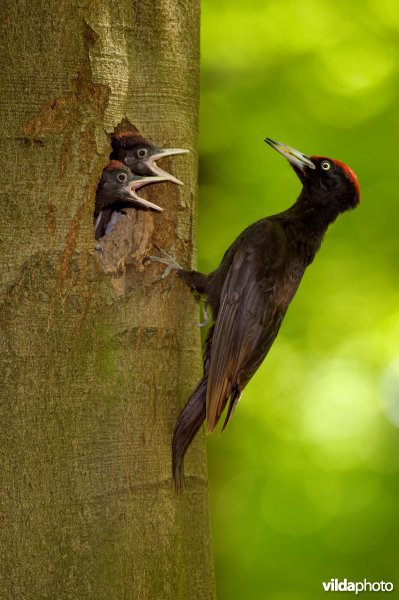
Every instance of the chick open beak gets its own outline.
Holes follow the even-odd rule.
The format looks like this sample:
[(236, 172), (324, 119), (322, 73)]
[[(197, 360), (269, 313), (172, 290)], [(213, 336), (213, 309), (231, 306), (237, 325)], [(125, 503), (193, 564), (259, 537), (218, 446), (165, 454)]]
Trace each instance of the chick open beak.
[(165, 181), (169, 179), (168, 177), (156, 176), (144, 176), (142, 177), (138, 177), (131, 183), (127, 189), (128, 194), (131, 198), (131, 201), (140, 205), (146, 208), (150, 208), (157, 211), (162, 212), (164, 209), (153, 203), (140, 197), (135, 191), (148, 184), (155, 183), (159, 183)]
[(185, 154), (190, 152), (186, 149), (174, 148), (171, 149), (160, 149), (154, 154), (147, 159), (146, 164), (151, 171), (151, 172), (168, 180), (179, 185), (183, 185), (183, 182), (179, 180), (175, 177), (162, 169), (156, 164), (156, 161), (162, 158), (174, 155)]
[(298, 167), (303, 171), (307, 167), (311, 169), (316, 169), (316, 167), (310, 159), (310, 157), (296, 150), (289, 146), (273, 140), (269, 138), (266, 138), (265, 141), (267, 143), (278, 152), (284, 156), (292, 165)]

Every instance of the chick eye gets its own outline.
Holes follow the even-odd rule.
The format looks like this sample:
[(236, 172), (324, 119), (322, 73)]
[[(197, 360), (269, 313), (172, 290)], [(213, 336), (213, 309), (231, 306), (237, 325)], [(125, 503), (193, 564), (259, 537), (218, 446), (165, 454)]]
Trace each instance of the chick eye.
[(147, 150), (145, 149), (139, 149), (137, 153), (138, 157), (140, 158), (144, 158), (147, 154)]
[(324, 161), (323, 163), (322, 161), (321, 168), (326, 171), (330, 169), (331, 168), (331, 164), (327, 161)]
[(127, 174), (122, 172), (117, 175), (117, 178), (120, 183), (121, 182), (125, 182), (127, 179)]

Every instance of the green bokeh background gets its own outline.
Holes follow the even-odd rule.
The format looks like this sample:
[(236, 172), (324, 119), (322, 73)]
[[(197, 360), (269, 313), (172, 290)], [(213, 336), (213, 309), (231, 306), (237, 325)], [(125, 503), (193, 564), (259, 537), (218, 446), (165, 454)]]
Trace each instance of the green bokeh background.
[(399, 588), (399, 238), (399, 166), (399, 3), (393, 0), (319, 2), (314, 0), (203, 0), (202, 25), (202, 79), (200, 137), (199, 269), (212, 271), (235, 236), (253, 221), (288, 207), (299, 193), (300, 183), (286, 161), (262, 141), (267, 135), (307, 153), (335, 157), (349, 164), (358, 175), (363, 197), (357, 210), (341, 216), (329, 231), (319, 255), (306, 274), (270, 354), (246, 390), (231, 423), (221, 438), (216, 434), (208, 438), (212, 522), (219, 600), (306, 600), (325, 597), (321, 582), (336, 578), (352, 580), (391, 581)]

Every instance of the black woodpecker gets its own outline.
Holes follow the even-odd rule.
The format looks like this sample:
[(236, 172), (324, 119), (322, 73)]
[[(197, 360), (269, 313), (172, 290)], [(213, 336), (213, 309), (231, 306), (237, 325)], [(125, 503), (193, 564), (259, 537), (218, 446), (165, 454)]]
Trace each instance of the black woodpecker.
[(294, 204), (283, 212), (264, 218), (245, 229), (227, 250), (218, 268), (208, 275), (182, 268), (164, 251), (162, 257), (146, 257), (168, 265), (164, 275), (175, 269), (179, 277), (197, 292), (204, 295), (212, 311), (214, 322), (206, 338), (203, 358), (204, 368), (203, 376), (178, 418), (173, 435), (172, 453), (173, 473), (177, 491), (182, 485), (184, 456), (194, 437), (206, 418), (209, 434), (214, 429), (228, 404), (223, 428), (227, 425), (244, 389), (263, 361), (275, 340), (289, 305), (295, 294), (307, 267), (314, 259), (329, 225), (342, 213), (357, 206), (360, 199), (360, 188), (354, 172), (342, 162), (322, 156), (308, 156), (290, 147), (267, 138), (266, 142), (288, 160), (302, 183), (302, 191)]

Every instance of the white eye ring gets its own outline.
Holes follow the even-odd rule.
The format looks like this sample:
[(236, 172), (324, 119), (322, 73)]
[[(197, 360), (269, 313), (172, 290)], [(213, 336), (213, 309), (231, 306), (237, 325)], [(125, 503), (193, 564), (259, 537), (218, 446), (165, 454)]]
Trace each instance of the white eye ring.
[(139, 158), (144, 158), (147, 154), (147, 150), (143, 148), (139, 150), (138, 150), (137, 154)]
[(127, 174), (122, 172), (120, 173), (118, 173), (117, 178), (119, 182), (125, 182), (127, 179)]
[(325, 161), (321, 164), (321, 168), (326, 171), (330, 169), (331, 168), (331, 164), (327, 161)]

